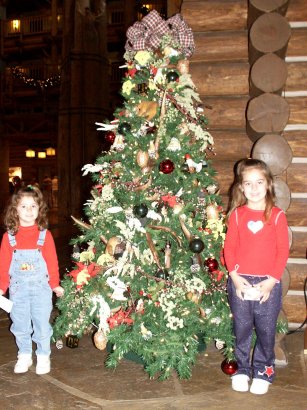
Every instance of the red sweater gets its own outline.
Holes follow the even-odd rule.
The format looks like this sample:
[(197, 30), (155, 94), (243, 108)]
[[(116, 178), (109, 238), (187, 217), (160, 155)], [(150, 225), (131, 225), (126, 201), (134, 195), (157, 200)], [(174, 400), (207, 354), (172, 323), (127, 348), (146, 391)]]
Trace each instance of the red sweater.
[(236, 270), (239, 274), (250, 275), (264, 276), (268, 275), (280, 280), (286, 265), (289, 254), (289, 246), (288, 227), (286, 217), (283, 211), (277, 207), (273, 207), (270, 219), (266, 224), (263, 220), (263, 211), (252, 210), (245, 205), (237, 208), (230, 215), (228, 228), (224, 245), (224, 255), (227, 268), (229, 272)]
[[(52, 289), (59, 286), (59, 271), (58, 262), (55, 245), (51, 232), (47, 230), (44, 244), (42, 248), (42, 255), (46, 262), (49, 276), (49, 284)], [(9, 270), (12, 258), (13, 249), (9, 242), (7, 231), (3, 236), (0, 251), (0, 289), (5, 292), (9, 286)], [(29, 227), (20, 227), (16, 235), (15, 236), (17, 244), (16, 249), (38, 249), (37, 243), (39, 234), (37, 224)]]

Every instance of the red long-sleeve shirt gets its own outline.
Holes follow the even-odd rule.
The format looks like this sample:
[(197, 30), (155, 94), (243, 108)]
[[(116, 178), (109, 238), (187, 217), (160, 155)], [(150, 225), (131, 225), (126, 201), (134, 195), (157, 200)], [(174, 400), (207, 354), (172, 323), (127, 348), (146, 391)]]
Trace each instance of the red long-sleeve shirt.
[(288, 227), (286, 217), (284, 213), (280, 208), (276, 207), (272, 209), (271, 217), (267, 223), (263, 220), (263, 211), (254, 210), (249, 208), (245, 205), (238, 208), (231, 213), (224, 246), (224, 256), (227, 268), (229, 272), (235, 270), (240, 274), (246, 275), (271, 276), (278, 280), (280, 280), (286, 265), (289, 254), (289, 244)]
[[(58, 262), (55, 245), (51, 232), (47, 230), (44, 244), (42, 248), (42, 255), (46, 262), (49, 276), (49, 286), (53, 289), (59, 285), (59, 271)], [(13, 249), (9, 242), (7, 231), (3, 236), (0, 249), (0, 289), (5, 293), (9, 285), (9, 270), (12, 258)], [(39, 231), (37, 225), (35, 225), (28, 227), (19, 227), (18, 231), (15, 236), (17, 244), (16, 249), (37, 249), (38, 247), (37, 243), (39, 235)]]

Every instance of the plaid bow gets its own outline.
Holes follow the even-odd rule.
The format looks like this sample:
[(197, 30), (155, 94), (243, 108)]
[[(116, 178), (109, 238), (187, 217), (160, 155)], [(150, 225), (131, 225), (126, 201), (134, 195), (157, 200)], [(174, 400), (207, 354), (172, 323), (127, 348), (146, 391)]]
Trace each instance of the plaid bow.
[(186, 56), (184, 57), (190, 57), (193, 53), (195, 48), (193, 34), (191, 29), (185, 22), (180, 14), (177, 14), (165, 21), (156, 10), (152, 10), (149, 14), (144, 17), (141, 22), (137, 22), (127, 30), (127, 39), (125, 47), (126, 51), (136, 51), (148, 49), (154, 50), (159, 47), (163, 35), (170, 34), (180, 46), (180, 52)]

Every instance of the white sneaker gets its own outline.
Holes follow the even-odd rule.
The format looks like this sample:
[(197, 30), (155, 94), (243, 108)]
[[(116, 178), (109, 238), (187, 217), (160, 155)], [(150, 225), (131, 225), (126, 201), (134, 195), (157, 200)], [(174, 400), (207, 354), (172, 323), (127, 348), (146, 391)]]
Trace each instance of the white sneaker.
[(271, 384), (267, 381), (262, 379), (256, 378), (254, 378), (251, 385), (250, 390), (251, 393), (260, 395), (265, 394), (267, 393), (270, 385)]
[(37, 361), (36, 370), (36, 374), (41, 375), (46, 374), (50, 372), (50, 357), (45, 355), (37, 355)]
[(247, 392), (249, 389), (248, 381), (250, 380), (248, 376), (244, 374), (238, 374), (233, 376), (232, 377), (232, 388), (234, 391), (243, 392)]
[(28, 371), (28, 370), (31, 366), (33, 362), (32, 361), (32, 354), (18, 354), (18, 359), (15, 365), (14, 369), (14, 373), (20, 374), (18, 373), (24, 373)]

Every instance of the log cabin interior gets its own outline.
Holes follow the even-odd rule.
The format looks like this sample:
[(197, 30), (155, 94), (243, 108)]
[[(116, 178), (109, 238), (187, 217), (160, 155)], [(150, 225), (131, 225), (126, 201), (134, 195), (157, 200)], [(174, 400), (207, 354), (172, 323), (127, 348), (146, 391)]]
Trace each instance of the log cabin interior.
[[(0, 177), (2, 194), (1, 211), (9, 195), (8, 174), (22, 168), (22, 178), (29, 183), (34, 177), (39, 183), (46, 174), (59, 176), (60, 203), (58, 212), (61, 217), (68, 220), (71, 214), (81, 215), (83, 200), (88, 197), (89, 188), (82, 178), (81, 169), (84, 164), (93, 161), (103, 144), (101, 136), (93, 123), (108, 117), (120, 102), (119, 90), (122, 74), (120, 68), (126, 29), (148, 9), (155, 8), (166, 17), (179, 11), (193, 30), (196, 49), (190, 64), (190, 72), (201, 96), (209, 123), (209, 129), (215, 141), (215, 154), (212, 158), (221, 194), (226, 208), (235, 163), (241, 158), (253, 156), (267, 161), (274, 171), (278, 203), (285, 211), (289, 222), (291, 242), (290, 255), (283, 279), (284, 294), (282, 315), (287, 318), (291, 326), (297, 327), (307, 319), (304, 286), (306, 276), (307, 216), (305, 209), (307, 198), (307, 15), (306, 0), (196, 0), (143, 2), (137, 1), (104, 1), (76, 0), (28, 1), (1, 0), (0, 5), (1, 45), (0, 78), (1, 94), (1, 154)], [(38, 152), (47, 152), (46, 158), (38, 158)]]

